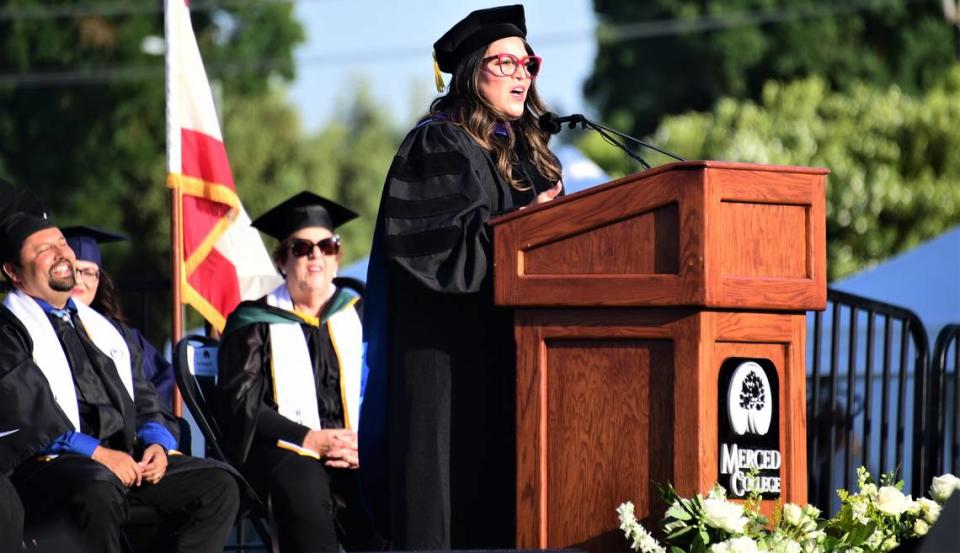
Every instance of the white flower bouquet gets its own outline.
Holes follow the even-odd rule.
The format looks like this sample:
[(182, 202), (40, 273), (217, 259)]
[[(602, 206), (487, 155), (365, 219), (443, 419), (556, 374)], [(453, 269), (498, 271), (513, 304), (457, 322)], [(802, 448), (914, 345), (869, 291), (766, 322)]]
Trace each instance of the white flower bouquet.
[(934, 478), (929, 491), (932, 498), (913, 499), (902, 493), (903, 481), (895, 481), (892, 473), (881, 476), (879, 486), (864, 467), (858, 469), (858, 491), (837, 490), (842, 506), (834, 518), (822, 519), (820, 510), (810, 505), (801, 506), (790, 503), (779, 506), (772, 521), (761, 514), (759, 496), (752, 496), (743, 503), (729, 501), (725, 489), (716, 485), (706, 497), (699, 495), (682, 499), (671, 485), (661, 488), (661, 496), (669, 506), (660, 524), (666, 545), (660, 543), (636, 520), (633, 503), (625, 502), (617, 509), (621, 528), (634, 551), (645, 553), (834, 553), (862, 553), (892, 550), (904, 541), (922, 537), (937, 520), (942, 505), (960, 485), (960, 479), (950, 473)]

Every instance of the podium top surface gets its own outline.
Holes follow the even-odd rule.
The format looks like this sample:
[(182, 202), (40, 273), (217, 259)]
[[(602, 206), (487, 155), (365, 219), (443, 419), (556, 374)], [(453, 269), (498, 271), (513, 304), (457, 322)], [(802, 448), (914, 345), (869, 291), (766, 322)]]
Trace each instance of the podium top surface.
[(628, 176), (540, 205), (493, 218), (495, 261), (495, 300), (499, 305), (552, 307), (569, 306), (602, 306), (700, 307), (799, 311), (826, 307), (826, 257), (825, 190), (828, 169), (710, 161), (688, 161), (673, 163)]
[(547, 209), (558, 206), (557, 202), (564, 202), (603, 192), (609, 189), (627, 184), (639, 180), (649, 179), (670, 171), (707, 170), (755, 171), (777, 173), (787, 173), (811, 175), (829, 175), (830, 169), (818, 167), (792, 166), (706, 160), (689, 160), (669, 163), (623, 177), (579, 191), (550, 202), (526, 209), (503, 214), (490, 220), (491, 226), (496, 226), (525, 215), (530, 211)]

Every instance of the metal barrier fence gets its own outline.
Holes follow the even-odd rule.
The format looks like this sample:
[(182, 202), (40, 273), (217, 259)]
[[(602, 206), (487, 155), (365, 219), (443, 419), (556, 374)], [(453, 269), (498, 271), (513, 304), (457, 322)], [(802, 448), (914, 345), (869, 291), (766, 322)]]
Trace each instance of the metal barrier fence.
[(906, 309), (829, 288), (827, 310), (811, 314), (812, 328), (808, 342), (808, 468), (809, 502), (831, 512), (838, 506), (835, 489), (855, 487), (857, 466), (864, 465), (875, 475), (896, 469), (905, 481), (905, 490), (916, 495), (924, 489), (936, 465), (937, 449), (933, 445), (930, 421), (934, 415), (937, 395), (929, 392), (931, 368), (928, 363), (928, 338), (919, 317)]
[(938, 403), (935, 432), (932, 438), (933, 443), (940, 446), (935, 467), (935, 474), (946, 472), (957, 473), (960, 469), (960, 377), (960, 324), (951, 324), (943, 328), (937, 336), (931, 360), (933, 389), (940, 391), (936, 396)]

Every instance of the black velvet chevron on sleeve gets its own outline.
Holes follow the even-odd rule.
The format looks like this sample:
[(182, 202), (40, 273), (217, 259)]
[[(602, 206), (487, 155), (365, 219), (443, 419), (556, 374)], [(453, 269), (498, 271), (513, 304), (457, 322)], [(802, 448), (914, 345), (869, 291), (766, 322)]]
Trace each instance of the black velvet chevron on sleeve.
[(489, 266), (490, 244), (489, 229), (486, 224), (498, 195), (499, 185), (491, 176), (484, 157), (460, 129), (451, 124), (441, 123), (424, 126), (410, 134), (396, 157), (387, 180), (381, 211), (385, 228), (384, 243), (387, 257), (429, 288), (441, 292), (469, 292), (478, 290)]

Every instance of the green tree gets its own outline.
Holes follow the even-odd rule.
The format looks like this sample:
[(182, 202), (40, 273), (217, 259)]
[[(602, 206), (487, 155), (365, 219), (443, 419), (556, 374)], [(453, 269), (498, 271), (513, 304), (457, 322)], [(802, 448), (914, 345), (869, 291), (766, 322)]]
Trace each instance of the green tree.
[[(77, 7), (70, 1), (14, 0), (5, 4), (5, 9), (33, 10), (34, 16), (0, 19), (0, 110), (0, 175), (37, 192), (59, 224), (94, 223), (128, 232), (137, 248), (113, 248), (111, 254), (131, 252), (116, 259), (108, 258), (115, 273), (123, 275), (169, 273), (168, 194), (165, 184), (165, 106), (162, 59), (141, 49), (144, 38), (163, 35), (163, 16), (158, 3), (132, 4), (127, 12), (100, 16), (78, 11), (78, 15), (59, 15), (55, 9)], [(218, 79), (233, 98), (248, 98), (264, 96), (271, 82), (283, 82), (293, 77), (293, 48), (303, 40), (303, 32), (293, 15), (290, 3), (243, 3), (213, 11), (194, 11), (193, 24), (212, 79)]]
[(768, 78), (783, 81), (819, 74), (832, 89), (845, 90), (864, 80), (881, 86), (896, 84), (907, 94), (923, 93), (953, 62), (956, 38), (952, 26), (944, 20), (939, 2), (905, 2), (901, 0), (691, 0), (593, 0), (601, 24), (598, 30), (599, 46), (593, 73), (584, 90), (606, 120), (614, 126), (640, 134), (653, 131), (662, 116), (709, 109), (722, 97), (758, 99)]
[(225, 122), (225, 138), (239, 194), (252, 218), (295, 193), (308, 190), (342, 203), (359, 213), (360, 218), (337, 230), (345, 242), (345, 256), (341, 264), (347, 264), (366, 255), (369, 251), (382, 185), (401, 137), (393, 125), (388, 113), (375, 104), (365, 84), (357, 82), (347, 101), (341, 101), (336, 117), (324, 128), (315, 134), (306, 134), (301, 127), (298, 114), (279, 90), (263, 98), (251, 98), (227, 102)]
[[(960, 159), (955, 154), (960, 148), (960, 67), (951, 70), (944, 81), (919, 97), (908, 96), (896, 85), (885, 86), (851, 85), (849, 92), (832, 92), (824, 79), (812, 77), (785, 84), (770, 82), (764, 87), (760, 101), (723, 99), (709, 112), (687, 114), (664, 119), (652, 139), (692, 159), (712, 159), (786, 165), (821, 166), (831, 170), (827, 188), (828, 269), (830, 280), (842, 277), (937, 235), (960, 221)], [(617, 175), (637, 170), (619, 160), (605, 168)], [(600, 148), (596, 138), (586, 137), (580, 143), (588, 153)], [(650, 155), (653, 163), (664, 163), (667, 159)], [(599, 161), (616, 158), (608, 152)]]
[[(165, 100), (163, 59), (142, 49), (145, 39), (164, 36), (161, 2), (120, 3), (114, 13), (98, 14), (71, 0), (10, 0), (2, 7), (8, 14), (17, 11), (24, 16), (0, 18), (0, 176), (36, 192), (59, 225), (94, 224), (126, 232), (132, 242), (105, 248), (106, 266), (123, 282), (154, 280), (169, 275), (169, 192), (165, 185)], [(262, 98), (274, 87), (294, 78), (293, 48), (305, 38), (290, 3), (227, 2), (221, 9), (192, 12), (193, 25), (210, 78), (219, 82), (231, 102)], [(148, 332), (156, 340), (164, 335), (168, 304), (161, 294), (149, 298), (151, 309)], [(139, 316), (139, 303), (127, 303), (128, 312)]]

